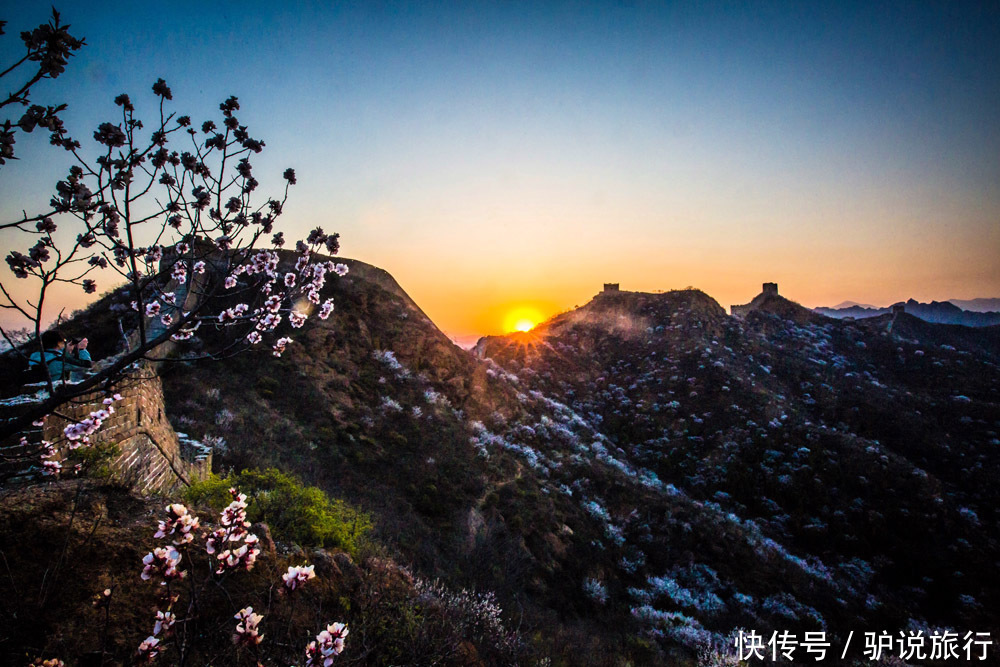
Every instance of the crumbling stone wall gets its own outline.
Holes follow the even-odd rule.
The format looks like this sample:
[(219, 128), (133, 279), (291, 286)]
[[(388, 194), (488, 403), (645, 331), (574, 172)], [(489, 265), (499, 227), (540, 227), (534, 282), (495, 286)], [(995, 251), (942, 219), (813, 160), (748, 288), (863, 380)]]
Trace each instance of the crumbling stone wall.
[[(115, 411), (89, 439), (97, 449), (111, 444), (117, 450), (109, 464), (112, 477), (141, 493), (164, 493), (206, 478), (211, 471), (212, 459), (211, 449), (186, 440), (182, 442), (165, 415), (162, 383), (152, 366), (144, 365), (127, 372), (111, 391), (123, 397), (113, 404)], [(42, 429), (26, 434), (33, 445), (44, 439), (54, 443), (64, 440), (63, 429), (69, 424), (86, 418), (93, 412), (106, 407), (103, 402), (109, 393), (98, 390), (64, 403), (47, 418)], [(60, 455), (66, 455), (65, 445), (60, 445)]]

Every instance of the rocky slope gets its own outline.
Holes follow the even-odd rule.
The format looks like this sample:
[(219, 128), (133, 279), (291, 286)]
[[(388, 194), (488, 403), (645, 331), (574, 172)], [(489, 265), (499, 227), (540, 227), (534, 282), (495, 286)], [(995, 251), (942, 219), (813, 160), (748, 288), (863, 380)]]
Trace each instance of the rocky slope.
[[(1000, 552), (996, 537), (998, 456), (1000, 330), (934, 325), (905, 314), (848, 322), (827, 319), (775, 295), (766, 295), (745, 320), (727, 317), (715, 301), (696, 290), (661, 294), (602, 294), (581, 309), (555, 318), (531, 333), (481, 339), (476, 352), (518, 377), (522, 386), (561, 403), (593, 428), (593, 436), (547, 456), (577, 464), (550, 469), (544, 476), (567, 486), (565, 493), (605, 522), (605, 534), (595, 547), (594, 560), (604, 565), (594, 576), (607, 592), (606, 607), (626, 607), (648, 623), (651, 635), (691, 645), (733, 627), (823, 629), (841, 638), (855, 628), (996, 627), (997, 579), (991, 574)], [(600, 471), (602, 463), (614, 469), (613, 475)]]
[[(281, 359), (257, 350), (221, 362), (181, 361), (163, 368), (169, 416), (176, 429), (215, 444), (218, 470), (277, 467), (373, 513), (378, 541), (418, 576), (496, 594), (508, 626), (520, 628), (522, 665), (549, 658), (555, 664), (681, 664), (694, 662), (700, 650), (727, 645), (732, 630), (826, 630), (841, 641), (848, 630), (940, 626), (978, 630), (997, 626), (1000, 588), (997, 584), (1000, 451), (1000, 329), (934, 325), (905, 314), (847, 322), (826, 318), (776, 296), (761, 299), (745, 319), (733, 318), (701, 291), (605, 294), (526, 333), (482, 339), (471, 354), (452, 344), (385, 271), (347, 259), (351, 272), (323, 290), (337, 305), (332, 317), (288, 332), (295, 341)], [(74, 326), (105, 326), (85, 314)], [(358, 664), (387, 664), (372, 656)]]

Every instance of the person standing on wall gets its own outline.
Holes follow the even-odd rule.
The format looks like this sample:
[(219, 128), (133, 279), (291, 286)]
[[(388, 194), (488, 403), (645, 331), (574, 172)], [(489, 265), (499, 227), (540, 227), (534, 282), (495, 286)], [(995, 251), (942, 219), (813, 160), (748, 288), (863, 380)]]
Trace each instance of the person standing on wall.
[(67, 342), (65, 338), (58, 330), (49, 330), (41, 334), (41, 339), (44, 350), (44, 360), (37, 350), (31, 354), (29, 358), (30, 370), (34, 372), (40, 371), (43, 366), (47, 367), (49, 375), (54, 382), (75, 380), (85, 369), (92, 367), (92, 359), (87, 349), (88, 345), (88, 338)]

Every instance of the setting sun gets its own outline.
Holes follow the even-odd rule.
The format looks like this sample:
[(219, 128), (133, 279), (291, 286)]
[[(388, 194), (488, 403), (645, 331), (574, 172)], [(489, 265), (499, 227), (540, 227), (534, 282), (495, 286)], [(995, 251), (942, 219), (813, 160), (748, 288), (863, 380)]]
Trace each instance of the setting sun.
[(522, 332), (526, 332), (532, 330), (537, 324), (546, 318), (540, 311), (535, 308), (526, 306), (519, 306), (507, 312), (504, 318), (504, 331), (509, 332), (515, 331)]

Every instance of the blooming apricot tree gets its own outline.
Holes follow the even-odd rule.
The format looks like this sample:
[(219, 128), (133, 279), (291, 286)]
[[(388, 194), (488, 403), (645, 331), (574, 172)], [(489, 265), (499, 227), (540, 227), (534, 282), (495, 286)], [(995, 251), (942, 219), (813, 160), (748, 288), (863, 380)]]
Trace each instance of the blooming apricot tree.
[[(51, 142), (68, 151), (72, 164), (46, 204), (14, 220), (0, 221), (9, 272), (0, 272), (0, 307), (27, 323), (36, 338), (29, 348), (44, 356), (39, 336), (51, 317), (51, 293), (58, 285), (75, 285), (85, 293), (95, 293), (100, 285), (119, 286), (111, 305), (122, 328), (122, 352), (84, 380), (60, 385), (48, 377), (49, 398), (28, 408), (21, 418), (0, 425), (0, 439), (13, 435), (68, 399), (102, 387), (108, 388), (134, 363), (143, 359), (163, 360), (175, 347), (197, 343), (189, 357), (220, 358), (254, 345), (268, 344), (279, 357), (291, 341), (278, 327), (300, 328), (312, 312), (325, 320), (334, 305), (319, 295), (329, 276), (346, 274), (347, 266), (316, 258), (320, 252), (336, 254), (340, 237), (317, 228), (282, 255), (285, 238), (277, 226), (296, 176), (293, 168), (283, 171), (284, 191), (277, 197), (260, 197), (252, 161), (265, 147), (236, 116), (241, 107), (236, 96), (225, 99), (219, 106), (220, 118), (199, 124), (168, 109), (174, 94), (162, 78), (151, 86), (159, 113), (151, 122), (140, 120), (129, 94), (116, 96), (117, 118), (100, 124), (86, 145), (71, 137), (57, 116), (62, 107), (29, 107), (19, 122), (0, 125), (5, 156), (12, 159), (15, 132), (44, 127), (51, 131)], [(55, 15), (54, 21), (22, 36), (30, 50), (24, 63), (40, 59), (42, 78), (54, 78), (67, 59), (84, 41), (70, 37)], [(23, 85), (7, 101), (26, 104), (30, 85)], [(225, 330), (221, 335), (210, 335), (211, 343), (196, 338), (202, 327)], [(0, 326), (0, 334), (10, 342), (9, 333)]]
[[(144, 557), (141, 579), (158, 583), (161, 591), (151, 634), (138, 645), (136, 657), (139, 664), (150, 664), (161, 654), (173, 648), (175, 664), (184, 664), (190, 653), (189, 627), (199, 613), (198, 601), (207, 586), (222, 586), (229, 575), (253, 569), (260, 551), (260, 540), (250, 531), (246, 513), (247, 497), (232, 487), (230, 504), (222, 510), (219, 520), (220, 527), (211, 533), (203, 529), (198, 518), (183, 504), (176, 503), (166, 506), (166, 518), (160, 520), (154, 538), (165, 541), (164, 546), (156, 547)], [(348, 629), (344, 623), (331, 623), (305, 647), (306, 664), (330, 667), (335, 656), (343, 651)], [(265, 638), (260, 626), (266, 617), (249, 605), (240, 609), (233, 617), (236, 623), (231, 642), (238, 648), (255, 651)], [(282, 579), (289, 594), (315, 578), (314, 565), (304, 566), (289, 566)], [(193, 573), (200, 552), (207, 554), (212, 564), (201, 581), (195, 581)], [(186, 591), (187, 606), (176, 612)], [(185, 579), (189, 583), (184, 592), (179, 587)]]

